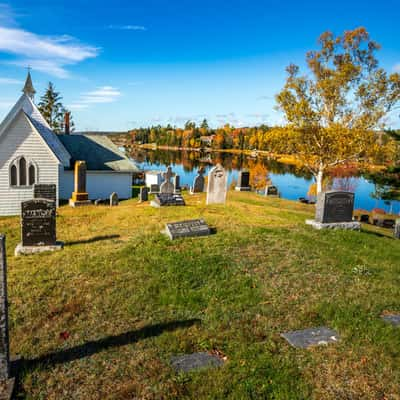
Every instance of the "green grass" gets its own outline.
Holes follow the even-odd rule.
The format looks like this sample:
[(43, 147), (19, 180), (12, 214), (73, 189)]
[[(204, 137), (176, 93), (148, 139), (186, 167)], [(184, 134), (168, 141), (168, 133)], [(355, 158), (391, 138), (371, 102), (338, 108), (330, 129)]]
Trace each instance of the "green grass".
[[(22, 356), (18, 397), (29, 399), (372, 399), (400, 399), (400, 330), (384, 323), (379, 316), (384, 311), (400, 311), (400, 242), (391, 238), (388, 231), (367, 227), (361, 233), (344, 231), (316, 231), (304, 224), (304, 220), (312, 215), (313, 207), (279, 199), (268, 199), (249, 193), (229, 192), (227, 206), (205, 206), (204, 195), (186, 196), (187, 207), (155, 209), (134, 200), (123, 202), (117, 207), (59, 208), (58, 238), (66, 243), (64, 251), (16, 258), (11, 255), (20, 238), (18, 218), (0, 218), (0, 231), (7, 234), (9, 281), (11, 352)], [(325, 325), (338, 330), (342, 340), (334, 345), (303, 350), (291, 348), (280, 336), (283, 331)], [(171, 355), (208, 350), (225, 356), (227, 361), (222, 368), (175, 375), (168, 361)], [(218, 232), (210, 237), (170, 241), (160, 233), (165, 223), (203, 217)]]

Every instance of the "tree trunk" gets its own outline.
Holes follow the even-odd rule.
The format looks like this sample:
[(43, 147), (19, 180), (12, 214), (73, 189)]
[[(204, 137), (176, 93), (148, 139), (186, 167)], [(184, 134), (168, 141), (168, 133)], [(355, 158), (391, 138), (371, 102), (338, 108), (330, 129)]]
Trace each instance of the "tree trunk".
[(320, 168), (316, 176), (315, 176), (317, 187), (317, 195), (318, 195), (322, 192), (323, 188), (322, 186), (323, 180), (323, 170), (324, 169)]

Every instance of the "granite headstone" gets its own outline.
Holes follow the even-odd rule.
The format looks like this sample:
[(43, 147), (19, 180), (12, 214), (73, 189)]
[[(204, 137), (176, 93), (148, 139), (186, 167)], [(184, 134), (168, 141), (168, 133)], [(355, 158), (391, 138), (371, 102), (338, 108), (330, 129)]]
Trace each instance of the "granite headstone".
[(315, 220), (320, 223), (333, 223), (350, 222), (353, 220), (354, 198), (354, 193), (341, 191), (330, 191), (321, 193), (318, 197), (316, 208), (316, 213)]
[(145, 186), (140, 188), (139, 197), (139, 201), (142, 202), (148, 201), (148, 195), (149, 191), (147, 187)]
[(40, 198), (50, 200), (56, 202), (57, 198), (57, 188), (56, 184), (34, 184), (33, 190), (34, 194), (34, 198), (36, 199)]
[(164, 181), (160, 186), (160, 193), (166, 193), (173, 194), (174, 192), (174, 186), (172, 182), (171, 184), (171, 179), (173, 176), (172, 168), (169, 165), (167, 168), (167, 171), (162, 174)]
[(199, 193), (204, 192), (205, 182), (204, 174), (204, 170), (202, 168), (198, 170), (198, 175), (194, 178), (193, 185), (190, 191), (192, 193)]
[(206, 204), (224, 204), (226, 200), (227, 190), (227, 174), (224, 168), (219, 164), (218, 164), (209, 171), (208, 179), (207, 194)]
[(180, 176), (176, 174), (173, 178), (174, 193), (180, 193), (181, 191), (180, 180)]
[(396, 239), (400, 239), (400, 219), (396, 219), (396, 221), (394, 229), (394, 236)]
[(236, 191), (249, 191), (251, 190), (250, 185), (250, 172), (246, 171), (240, 171), (238, 175), (238, 180), (237, 184), (235, 188)]
[(113, 206), (118, 206), (119, 202), (119, 199), (117, 193), (113, 192), (110, 196), (110, 204), (111, 208)]

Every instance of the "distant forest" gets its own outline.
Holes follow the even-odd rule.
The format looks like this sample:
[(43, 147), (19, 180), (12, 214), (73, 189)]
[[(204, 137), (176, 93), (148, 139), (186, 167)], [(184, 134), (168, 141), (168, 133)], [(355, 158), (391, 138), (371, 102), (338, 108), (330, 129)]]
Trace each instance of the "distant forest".
[(149, 143), (166, 146), (198, 149), (202, 148), (252, 150), (256, 149), (261, 150), (267, 150), (268, 146), (268, 133), (272, 128), (266, 125), (262, 125), (255, 127), (250, 127), (236, 128), (228, 124), (222, 127), (214, 129), (209, 127), (207, 120), (203, 120), (201, 124), (197, 126), (195, 122), (188, 121), (183, 128), (168, 126), (154, 126), (146, 128), (140, 128), (129, 131), (131, 144), (144, 144)]

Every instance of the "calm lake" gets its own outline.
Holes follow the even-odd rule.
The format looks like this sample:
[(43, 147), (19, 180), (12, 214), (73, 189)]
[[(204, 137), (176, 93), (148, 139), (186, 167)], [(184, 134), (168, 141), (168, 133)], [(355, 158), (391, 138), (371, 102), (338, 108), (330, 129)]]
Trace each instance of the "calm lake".
[[(180, 175), (181, 185), (187, 185), (191, 186), (199, 168), (203, 167), (207, 174), (209, 169), (217, 163), (221, 163), (228, 172), (229, 176), (229, 184), (237, 180), (238, 170), (247, 169), (252, 173), (268, 178), (279, 189), (282, 198), (296, 200), (301, 197), (307, 197), (310, 186), (314, 181), (312, 176), (307, 170), (290, 165), (285, 164), (259, 156), (255, 158), (245, 155), (239, 155), (227, 153), (203, 153), (186, 151), (146, 150), (136, 150), (130, 155), (142, 170), (159, 170), (164, 171), (168, 165), (171, 165), (174, 172)], [(370, 210), (374, 208), (381, 208), (389, 212), (400, 214), (400, 201), (385, 201), (375, 196), (375, 185), (358, 173), (347, 173), (332, 179), (332, 187), (339, 190), (347, 190), (355, 192), (355, 208)]]

